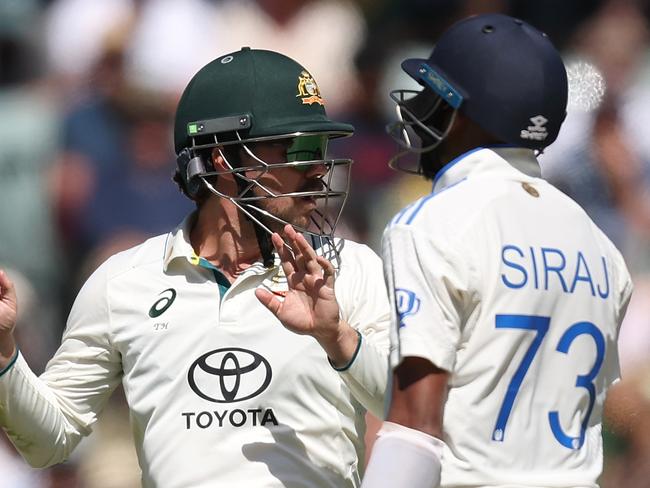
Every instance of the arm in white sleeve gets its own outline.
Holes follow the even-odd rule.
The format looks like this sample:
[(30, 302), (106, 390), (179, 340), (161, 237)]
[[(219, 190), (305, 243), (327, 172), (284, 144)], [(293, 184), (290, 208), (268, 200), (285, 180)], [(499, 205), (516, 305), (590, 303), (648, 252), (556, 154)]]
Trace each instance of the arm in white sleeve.
[(384, 410), (384, 400), (388, 379), (388, 330), (390, 314), (388, 297), (383, 276), (383, 268), (380, 258), (366, 246), (359, 245), (356, 254), (348, 257), (344, 261), (348, 267), (345, 278), (337, 282), (337, 298), (340, 304), (343, 317), (360, 335), (359, 346), (348, 364), (336, 369), (340, 372), (341, 377), (354, 396), (366, 409), (379, 418), (383, 418)]
[(372, 454), (362, 483), (361, 488), (393, 488), (398, 487), (421, 488), (436, 488), (440, 486), (441, 460), (444, 447), (444, 442), (426, 433), (391, 422), (384, 422), (373, 447)]
[(358, 332), (360, 334), (358, 347), (351, 361), (346, 365), (340, 368), (333, 367), (340, 373), (342, 378), (353, 394), (365, 408), (378, 418), (383, 418), (384, 410), (384, 397), (387, 385), (388, 369), (388, 352), (374, 341), (376, 337), (365, 338), (362, 333)]
[(40, 378), (35, 376), (20, 353), (13, 365), (5, 370), (0, 379), (0, 423), (18, 450), (28, 463), (34, 467), (46, 467), (66, 460), (81, 438), (89, 434), (98, 414), (119, 382), (121, 373), (120, 355), (111, 347), (108, 335), (109, 325), (106, 298), (106, 281), (99, 269), (88, 281), (80, 292), (74, 305), (59, 349)]

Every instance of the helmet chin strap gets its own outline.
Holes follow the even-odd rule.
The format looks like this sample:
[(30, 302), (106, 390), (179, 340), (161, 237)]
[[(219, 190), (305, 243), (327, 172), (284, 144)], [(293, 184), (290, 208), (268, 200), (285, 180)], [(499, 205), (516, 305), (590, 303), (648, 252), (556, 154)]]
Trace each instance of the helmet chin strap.
[(255, 223), (250, 217), (246, 216), (247, 220), (250, 221), (254, 228), (259, 248), (262, 256), (263, 264), (266, 268), (272, 267), (274, 263), (273, 246), (270, 235), (260, 226)]
[[(273, 246), (269, 233), (259, 225), (248, 215), (244, 214), (247, 221), (253, 226), (264, 266), (268, 268), (272, 267), (274, 263)], [(238, 178), (235, 178), (240, 193), (242, 194), (247, 190), (248, 192), (252, 191), (244, 181)]]

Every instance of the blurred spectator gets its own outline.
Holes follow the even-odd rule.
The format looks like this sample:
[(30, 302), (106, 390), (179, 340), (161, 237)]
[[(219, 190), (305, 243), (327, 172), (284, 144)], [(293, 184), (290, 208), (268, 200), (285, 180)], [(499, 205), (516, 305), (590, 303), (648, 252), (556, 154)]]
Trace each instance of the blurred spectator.
[[(45, 350), (45, 355), (50, 356), (59, 340), (56, 324), (59, 318), (57, 307), (61, 283), (59, 271), (60, 251), (55, 234), (47, 184), (48, 174), (55, 151), (59, 125), (59, 118), (53, 92), (43, 79), (43, 74), (38, 40), (35, 36), (39, 22), (37, 3), (29, 0), (19, 1), (2, 0), (0, 4), (0, 220), (0, 262), (7, 263), (24, 275), (33, 286), (36, 299), (43, 314), (35, 324), (36, 340)], [(41, 365), (36, 363), (34, 368), (39, 369)]]
[(219, 36), (219, 53), (234, 52), (245, 46), (260, 49), (268, 49), (280, 52), (303, 64), (319, 82), (319, 87), (327, 106), (328, 113), (335, 117), (356, 97), (365, 95), (359, 84), (353, 58), (361, 46), (365, 33), (365, 21), (357, 7), (350, 0), (224, 0), (218, 5), (215, 31)]
[(45, 13), (44, 34), (48, 66), (51, 75), (57, 82), (64, 96), (74, 96), (82, 85), (87, 82), (87, 75), (97, 63), (105, 47), (105, 41), (108, 34), (131, 20), (135, 13), (135, 0), (114, 0), (99, 2), (84, 0), (58, 0), (51, 3)]
[[(594, 64), (602, 73), (607, 87), (603, 102), (593, 111), (570, 109), (559, 139), (540, 158), (543, 175), (579, 202), (622, 251), (633, 277), (635, 288), (620, 334), (618, 346), (623, 379), (619, 388), (613, 389), (608, 396), (605, 469), (602, 479), (603, 488), (625, 487), (629, 488), (646, 487), (650, 476), (647, 459), (650, 455), (650, 414), (648, 388), (650, 360), (650, 198), (650, 139), (645, 132), (650, 120), (650, 88), (647, 57), (650, 41), (647, 20), (640, 8), (641, 3), (630, 0), (608, 0), (574, 33), (569, 58), (584, 59)], [(574, 79), (577, 90), (589, 90), (590, 84), (587, 78)]]
[(69, 106), (63, 114), (63, 124), (61, 139), (61, 148), (52, 177), (52, 185), (56, 206), (59, 229), (69, 253), (74, 255), (81, 253), (80, 219), (87, 204), (96, 189), (98, 173), (109, 171), (113, 168), (125, 169), (126, 152), (124, 148), (124, 119), (120, 105), (120, 98), (124, 90), (122, 45), (126, 41), (122, 38), (114, 38), (114, 42), (107, 41), (101, 56), (86, 77), (93, 78), (98, 81), (77, 95), (77, 101)]
[[(644, 78), (642, 69), (648, 47), (648, 28), (635, 2), (623, 0), (610, 1), (581, 29), (576, 38), (574, 55), (590, 60), (603, 74), (607, 88), (605, 99), (597, 110), (589, 112), (577, 110), (569, 111), (563, 133), (541, 158), (544, 174), (577, 199), (623, 251), (630, 250), (629, 242), (636, 232), (648, 235), (650, 211), (647, 189), (650, 182), (650, 145), (644, 135), (650, 97), (650, 87)], [(630, 267), (638, 270), (637, 265), (650, 266), (650, 256), (637, 256), (627, 252), (626, 257), (633, 260)]]
[(218, 28), (214, 4), (207, 0), (148, 0), (142, 3), (132, 35), (125, 49), (125, 76), (131, 84), (151, 92), (173, 94), (180, 93), (194, 74), (204, 65), (223, 52), (220, 46), (220, 40), (229, 32)]
[(350, 230), (348, 237), (367, 243), (379, 252), (379, 243), (376, 226), (373, 217), (377, 215), (376, 203), (386, 192), (387, 186), (397, 177), (397, 173), (390, 169), (386, 163), (395, 152), (395, 145), (386, 134), (385, 127), (387, 120), (382, 110), (381, 98), (388, 96), (382, 90), (383, 62), (379, 57), (383, 53), (379, 46), (369, 46), (356, 57), (356, 64), (359, 74), (358, 78), (364, 94), (350, 100), (341, 116), (355, 127), (354, 135), (349, 138), (334, 140), (330, 143), (331, 150), (339, 157), (350, 157), (354, 162), (351, 168), (351, 189), (344, 211), (344, 221)]
[(147, 237), (159, 234), (180, 221), (192, 208), (192, 203), (183, 197), (170, 179), (175, 163), (169, 138), (172, 113), (166, 103), (166, 99), (152, 94), (146, 95), (136, 92), (137, 98), (130, 103), (127, 118), (124, 122), (122, 147), (125, 153), (121, 164), (98, 171), (95, 190), (84, 208), (79, 220), (83, 250), (92, 253), (88, 271), (91, 271), (111, 254), (141, 242)]
[(605, 407), (606, 429), (605, 434), (610, 436), (610, 448), (606, 451), (605, 468), (600, 484), (604, 488), (647, 488), (650, 478), (650, 420), (650, 361), (646, 361), (646, 367), (637, 369), (615, 386), (609, 394)]
[[(74, 279), (81, 280), (98, 265), (107, 252), (113, 253), (130, 246), (179, 222), (192, 205), (180, 195), (170, 178), (175, 166), (171, 144), (171, 120), (175, 93), (152, 91), (134, 84), (125, 72), (126, 52), (132, 39), (133, 24), (127, 23), (106, 34), (101, 53), (87, 78), (95, 80), (68, 110), (64, 117), (61, 151), (54, 171), (53, 184), (57, 204), (59, 228), (65, 239), (68, 254), (77, 273), (81, 263), (82, 273)], [(76, 286), (70, 286), (70, 297), (76, 293)]]
[(646, 360), (650, 347), (650, 316), (645, 312), (650, 290), (650, 141), (645, 132), (650, 120), (650, 85), (647, 78), (648, 26), (636, 2), (623, 0), (608, 1), (578, 32), (574, 43), (576, 56), (584, 57), (596, 65), (603, 74), (607, 87), (605, 99), (598, 109), (589, 112), (577, 110), (569, 111), (563, 130), (558, 139), (540, 159), (543, 175), (577, 200), (623, 252), (634, 279), (636, 288), (623, 326), (619, 343), (623, 372), (634, 368), (637, 362)]

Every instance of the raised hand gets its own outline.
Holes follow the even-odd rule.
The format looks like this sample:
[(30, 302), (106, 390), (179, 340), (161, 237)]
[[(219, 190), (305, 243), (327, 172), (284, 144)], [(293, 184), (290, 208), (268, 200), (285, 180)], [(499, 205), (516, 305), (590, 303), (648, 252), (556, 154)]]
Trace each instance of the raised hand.
[(275, 232), (272, 236), (272, 242), (280, 257), (282, 266), (286, 276), (289, 290), (282, 302), (270, 292), (260, 288), (255, 292), (258, 299), (282, 322), (285, 327), (295, 333), (313, 335), (318, 341), (329, 341), (336, 340), (339, 329), (339, 308), (334, 291), (334, 269), (332, 264), (322, 256), (318, 256), (303, 236), (295, 231), (292, 226), (287, 225), (284, 230), (287, 243), (293, 251), (287, 248), (282, 237)]
[(289, 290), (282, 302), (270, 292), (261, 288), (255, 289), (256, 296), (282, 323), (287, 329), (295, 333), (311, 335), (318, 341), (335, 367), (347, 367), (360, 344), (360, 335), (346, 322), (340, 318), (340, 309), (334, 293), (334, 267), (327, 259), (318, 255), (301, 234), (298, 233), (288, 224), (284, 230), (289, 249), (280, 235), (275, 232), (272, 236), (272, 242), (280, 257), (282, 266), (286, 276)]

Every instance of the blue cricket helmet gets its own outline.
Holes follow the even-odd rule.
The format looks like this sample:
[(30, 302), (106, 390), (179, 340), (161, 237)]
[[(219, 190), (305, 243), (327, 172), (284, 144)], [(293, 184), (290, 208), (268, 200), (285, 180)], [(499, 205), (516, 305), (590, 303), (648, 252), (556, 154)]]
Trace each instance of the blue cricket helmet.
[(406, 59), (401, 67), (424, 87), (432, 90), (450, 105), (479, 125), (486, 131), (505, 143), (541, 151), (555, 140), (565, 117), (568, 91), (567, 74), (561, 57), (547, 35), (521, 20), (501, 14), (486, 14), (467, 18), (455, 24), (442, 35), (428, 59)]

